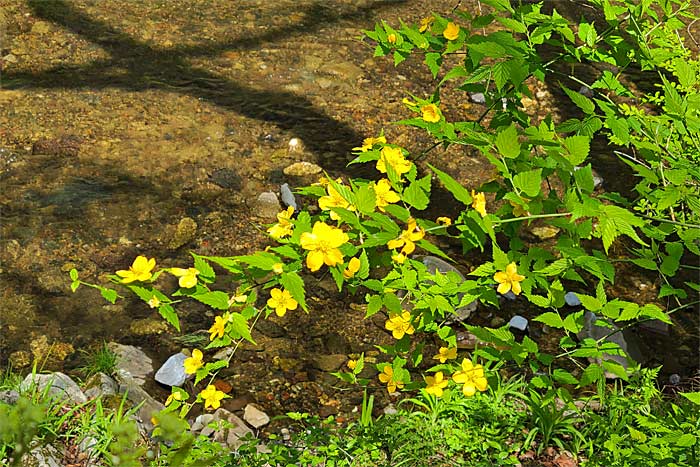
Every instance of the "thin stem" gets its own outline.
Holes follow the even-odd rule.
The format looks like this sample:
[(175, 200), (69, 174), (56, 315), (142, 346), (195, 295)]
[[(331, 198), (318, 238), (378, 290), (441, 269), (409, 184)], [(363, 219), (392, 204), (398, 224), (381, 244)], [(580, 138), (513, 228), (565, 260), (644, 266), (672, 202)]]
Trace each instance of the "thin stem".
[(566, 213), (544, 214), (513, 218), (496, 221), (493, 222), (496, 224), (500, 224), (518, 221), (531, 219), (544, 218), (548, 218), (565, 217), (573, 214), (568, 212)]

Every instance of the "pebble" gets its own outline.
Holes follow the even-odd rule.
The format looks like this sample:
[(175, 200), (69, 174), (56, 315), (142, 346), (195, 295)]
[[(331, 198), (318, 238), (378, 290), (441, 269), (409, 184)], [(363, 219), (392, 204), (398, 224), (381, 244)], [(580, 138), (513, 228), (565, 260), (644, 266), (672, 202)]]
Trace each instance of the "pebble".
[(253, 208), (254, 214), (261, 218), (270, 219), (276, 219), (277, 215), (282, 209), (277, 196), (274, 192), (268, 191), (260, 194), (253, 204)]
[(288, 151), (290, 154), (294, 154), (303, 151), (303, 146), (302, 141), (298, 138), (294, 137), (289, 140), (288, 145)]
[(288, 184), (289, 183), (285, 183), (280, 186), (280, 196), (282, 201), (284, 205), (293, 207), (295, 211), (299, 209), (294, 195)]
[(344, 354), (333, 354), (329, 355), (318, 355), (313, 358), (313, 362), (316, 367), (321, 370), (326, 372), (330, 372), (338, 370), (347, 360), (347, 356)]
[(14, 390), (4, 390), (0, 392), (0, 402), (10, 405), (16, 404), (20, 396), (18, 392)]
[(100, 372), (92, 376), (84, 385), (85, 389), (84, 392), (87, 398), (92, 399), (99, 397), (111, 396), (117, 394), (118, 388), (116, 381), (106, 374)]
[(220, 168), (213, 171), (209, 177), (210, 182), (222, 188), (228, 189), (239, 190), (242, 188), (242, 179), (236, 172), (234, 169), (226, 168)]
[(516, 300), (517, 296), (514, 294), (512, 290), (510, 290), (506, 293), (501, 296), (505, 298), (505, 299), (513, 301)]
[(171, 355), (158, 370), (155, 375), (155, 380), (159, 383), (168, 386), (181, 386), (187, 380), (188, 376), (184, 368), (184, 362), (187, 356), (182, 353), (176, 353), (178, 354)]
[(681, 380), (680, 376), (679, 375), (674, 373), (669, 376), (669, 383), (674, 386), (679, 384)]
[(579, 306), (582, 304), (576, 293), (572, 292), (567, 292), (564, 297), (566, 304), (570, 306)]
[(530, 232), (536, 237), (541, 240), (544, 240), (556, 237), (560, 231), (560, 229), (555, 227), (549, 226), (534, 226), (530, 228)]
[(514, 315), (509, 322), (509, 327), (514, 328), (520, 331), (525, 332), (528, 326), (528, 320), (525, 318), (519, 315)]
[(292, 164), (283, 169), (283, 174), (290, 176), (303, 176), (314, 175), (320, 173), (323, 169), (319, 166), (311, 162), (305, 161), (300, 161)]
[(484, 104), (486, 103), (486, 99), (484, 94), (480, 92), (475, 92), (477, 93), (470, 93), (469, 95), (471, 99), (474, 103), (480, 104)]
[(264, 412), (256, 407), (252, 404), (248, 404), (244, 410), (244, 420), (248, 423), (255, 428), (259, 428), (266, 425), (270, 422), (269, 416)]

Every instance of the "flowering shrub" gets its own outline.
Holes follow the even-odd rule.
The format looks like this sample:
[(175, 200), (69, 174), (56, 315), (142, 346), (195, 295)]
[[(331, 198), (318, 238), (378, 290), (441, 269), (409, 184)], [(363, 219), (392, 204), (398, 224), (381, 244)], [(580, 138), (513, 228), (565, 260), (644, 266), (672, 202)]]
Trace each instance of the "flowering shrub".
[[(609, 28), (599, 34), (594, 23), (571, 24), (555, 11), (545, 15), (539, 5), (528, 3), (514, 9), (506, 0), (483, 0), (492, 9), (479, 17), (460, 12), (450, 19), (434, 14), (416, 24), (394, 29), (384, 22), (365, 35), (376, 44), (375, 56), (392, 55), (397, 66), (412, 53), (420, 53), (439, 84), (431, 99), (405, 98), (406, 111), (416, 115), (399, 123), (427, 131), (439, 144), (473, 146), (494, 166), (499, 178), (479, 187), (465, 187), (439, 167), (428, 166), (429, 174), (418, 169), (409, 151), (380, 136), (366, 138), (354, 151), (353, 164), (368, 163), (376, 167), (378, 180), (322, 178), (319, 183), (298, 190), (318, 203), (319, 215), (288, 207), (267, 230), (274, 245), (255, 254), (231, 257), (193, 255), (193, 267), (156, 269), (155, 261), (139, 255), (129, 270), (119, 271), (111, 278), (156, 309), (176, 328), (180, 327), (174, 307), (179, 300), (193, 299), (217, 310), (206, 349), (195, 349), (185, 363), (186, 372), (196, 375), (195, 385), (229, 364), (230, 358), (208, 363), (203, 351), (253, 341), (250, 329), (259, 318), (299, 310), (308, 312), (304, 277), (329, 270), (338, 288), (365, 292), (368, 317), (383, 311), (395, 344), (381, 347), (386, 361), (377, 364), (378, 382), (361, 379), (364, 357), (348, 362), (349, 371), (335, 374), (344, 381), (385, 385), (388, 392), (423, 390), (429, 398), (454, 389), (469, 398), (488, 389), (492, 372), (508, 359), (536, 374), (528, 384), (562, 396), (562, 386), (587, 386), (604, 380), (606, 371), (626, 379), (630, 370), (605, 355), (623, 350), (605, 339), (572, 339), (583, 327), (586, 310), (617, 323), (653, 318), (670, 324), (669, 313), (698, 303), (684, 302), (690, 289), (700, 290), (698, 283), (671, 284), (685, 253), (700, 254), (700, 186), (697, 159), (700, 149), (700, 63), (690, 57), (680, 38), (672, 33), (690, 15), (688, 2), (662, 2), (663, 18), (645, 2), (592, 0), (603, 12)], [(634, 107), (620, 98), (632, 95), (618, 75), (606, 71), (593, 83), (584, 83), (574, 75), (566, 78), (585, 85), (586, 94), (560, 86), (583, 116), (558, 123), (548, 117), (533, 125), (520, 100), (530, 94), (526, 79), (550, 80), (556, 62), (605, 62), (624, 70), (635, 62), (659, 73), (663, 92), (639, 98), (646, 107)], [(560, 355), (545, 354), (527, 335), (519, 343), (508, 328), (466, 327), (485, 345), (459, 364), (455, 328), (447, 323), (458, 309), (477, 301), (484, 306), (499, 307), (499, 295), (510, 294), (543, 310), (534, 320), (563, 331)], [(658, 296), (675, 300), (675, 309), (663, 311), (659, 305), (607, 298), (605, 287), (615, 281), (615, 265), (607, 254), (618, 237), (627, 237), (630, 263), (657, 272), (665, 283)], [(595, 134), (605, 135), (611, 143), (637, 148), (634, 157), (623, 154), (623, 160), (640, 175), (637, 200), (596, 192), (589, 152)], [(451, 260), (432, 240), (436, 236), (458, 237), (465, 251), (480, 250), (484, 260), (464, 281), (455, 273), (432, 273), (416, 255), (418, 251)], [(483, 93), (491, 120), (447, 121), (439, 97), (440, 88), (453, 84), (465, 91)], [(464, 207), (457, 218), (423, 219), (434, 183), (440, 183)], [(519, 229), (536, 219), (559, 232), (554, 248), (528, 248), (519, 237)], [(441, 342), (435, 365), (426, 365), (419, 343), (434, 334)], [(595, 293), (575, 293), (584, 308), (564, 313), (566, 289), (574, 283)], [(237, 290), (211, 290), (216, 278), (214, 267), (227, 272), (239, 286)], [(210, 384), (197, 397), (208, 409), (218, 407), (223, 394)], [(169, 296), (158, 289), (157, 278), (164, 272), (178, 277), (179, 290)], [(190, 395), (175, 387), (167, 409), (187, 411)], [(536, 49), (545, 43), (558, 48), (561, 54), (545, 63)], [(447, 54), (461, 54), (463, 61), (446, 71), (441, 68)], [(552, 365), (558, 359), (569, 359), (579, 370), (572, 372)], [(101, 290), (106, 299), (116, 300), (116, 291), (86, 283)], [(501, 26), (497, 32), (483, 32), (491, 22)], [(72, 270), (73, 290), (83, 283)], [(502, 202), (487, 205), (486, 192)], [(262, 307), (256, 306), (258, 296), (267, 297)], [(656, 105), (661, 117), (645, 109)]]

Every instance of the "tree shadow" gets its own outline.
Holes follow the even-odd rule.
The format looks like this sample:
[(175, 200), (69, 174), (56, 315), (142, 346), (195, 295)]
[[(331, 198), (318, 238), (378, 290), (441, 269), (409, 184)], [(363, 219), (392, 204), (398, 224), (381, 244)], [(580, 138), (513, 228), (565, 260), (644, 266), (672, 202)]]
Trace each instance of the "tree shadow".
[[(282, 130), (290, 131), (303, 140), (307, 148), (320, 158), (330, 154), (346, 154), (363, 137), (350, 126), (333, 118), (314, 106), (308, 98), (289, 92), (253, 89), (187, 63), (192, 58), (217, 55), (223, 51), (254, 49), (264, 43), (285, 40), (292, 36), (305, 35), (342, 20), (366, 18), (385, 8), (405, 2), (400, 0), (379, 1), (344, 11), (335, 11), (320, 4), (312, 4), (299, 12), (304, 19), (297, 24), (276, 28), (256, 36), (210, 44), (159, 49), (137, 40), (103, 21), (92, 18), (69, 4), (64, 0), (29, 0), (28, 4), (37, 17), (60, 26), (105, 49), (111, 55), (110, 59), (94, 61), (84, 66), (63, 65), (39, 72), (5, 72), (5, 79), (17, 88), (26, 87), (40, 89), (95, 89), (116, 88), (136, 92), (148, 89), (157, 89), (196, 98), (249, 118), (273, 123)], [(330, 162), (319, 159), (318, 163)]]

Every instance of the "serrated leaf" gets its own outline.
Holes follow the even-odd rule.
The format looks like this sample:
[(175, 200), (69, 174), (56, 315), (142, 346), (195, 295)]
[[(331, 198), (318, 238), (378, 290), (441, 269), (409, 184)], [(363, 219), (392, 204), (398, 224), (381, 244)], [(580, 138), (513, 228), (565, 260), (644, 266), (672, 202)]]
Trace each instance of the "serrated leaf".
[(582, 387), (598, 381), (604, 378), (604, 373), (601, 367), (598, 364), (592, 363), (584, 370), (580, 379), (579, 385)]
[(443, 185), (455, 198), (458, 201), (466, 206), (470, 206), (472, 202), (472, 198), (468, 190), (447, 173), (440, 170), (429, 164), (430, 169), (436, 174)]
[(595, 104), (590, 99), (583, 95), (570, 89), (563, 85), (560, 86), (565, 92), (574, 104), (582, 110), (586, 114), (593, 114), (595, 111)]
[(235, 333), (253, 344), (256, 344), (252, 337), (248, 322), (244, 316), (239, 313), (231, 313), (230, 316), (231, 324), (231, 328)]
[(158, 311), (165, 321), (172, 325), (179, 333), (180, 330), (179, 319), (174, 309), (171, 305), (167, 304), (163, 304), (158, 307)]
[(517, 173), (513, 178), (513, 185), (522, 192), (526, 194), (528, 197), (533, 198), (539, 194), (541, 189), (542, 177), (541, 178), (542, 168)]
[(359, 212), (364, 214), (368, 214), (374, 211), (376, 206), (376, 195), (370, 184), (359, 187), (355, 195), (355, 206)]
[(424, 62), (433, 75), (433, 78), (436, 78), (440, 70), (442, 62), (442, 55), (438, 53), (431, 52), (426, 54)]
[(227, 310), (229, 307), (229, 296), (225, 292), (219, 291), (209, 291), (211, 292), (197, 293), (191, 294), (190, 297), (213, 308), (220, 310)]
[(203, 282), (210, 283), (214, 281), (216, 277), (214, 270), (212, 268), (204, 258), (204, 257), (191, 253), (194, 260), (194, 266), (199, 272), (198, 279), (203, 280)]
[(103, 298), (104, 298), (109, 302), (113, 304), (116, 302), (116, 299), (118, 295), (116, 291), (112, 289), (102, 288), (100, 288), (100, 292)]
[(691, 392), (687, 393), (680, 393), (680, 395), (684, 397), (693, 403), (697, 405), (700, 405), (700, 392)]
[(590, 149), (590, 137), (582, 135), (574, 135), (564, 139), (563, 144), (567, 151), (567, 158), (573, 166), (577, 166), (583, 163), (589, 155)]
[(403, 191), (402, 198), (405, 202), (409, 204), (419, 210), (423, 210), (427, 208), (429, 201), (429, 196), (428, 198), (429, 191), (426, 193), (421, 185), (419, 181), (414, 181)]
[(265, 270), (272, 271), (274, 265), (281, 262), (278, 256), (263, 252), (258, 252), (253, 255), (247, 255), (239, 256), (235, 257), (236, 260), (242, 263)]
[(441, 86), (447, 81), (456, 78), (464, 77), (469, 76), (469, 72), (467, 71), (465, 67), (460, 65), (453, 68), (448, 71), (438, 85)]
[(520, 153), (521, 146), (518, 139), (518, 133), (516, 127), (512, 124), (504, 130), (498, 133), (495, 143), (500, 154), (507, 158), (517, 158)]
[(534, 318), (533, 321), (541, 322), (546, 325), (553, 328), (558, 329), (564, 328), (564, 324), (562, 318), (558, 313), (554, 312), (546, 312)]
[(375, 314), (380, 311), (383, 305), (382, 298), (380, 295), (373, 295), (369, 297), (365, 319)]
[(631, 238), (641, 245), (648, 246), (637, 234), (634, 227), (641, 227), (646, 223), (626, 209), (612, 205), (601, 205), (598, 218), (599, 224), (596, 229), (596, 233), (602, 238), (605, 251), (607, 252), (613, 241), (620, 235), (625, 235)]
[(552, 376), (554, 380), (560, 383), (565, 384), (578, 384), (579, 380), (576, 378), (569, 372), (565, 370), (557, 368), (553, 371)]
[(429, 45), (428, 41), (423, 34), (412, 28), (403, 23), (403, 20), (401, 23), (402, 27), (401, 32), (417, 47), (421, 49), (427, 49)]
[(295, 272), (290, 272), (288, 273), (283, 273), (279, 279), (280, 284), (282, 285), (301, 306), (304, 311), (309, 311), (305, 299), (305, 287), (303, 279)]
[(205, 378), (213, 372), (222, 368), (225, 368), (228, 364), (228, 360), (219, 360), (219, 361), (208, 363), (201, 368), (196, 372), (196, 376), (194, 384), (197, 385), (201, 380)]

